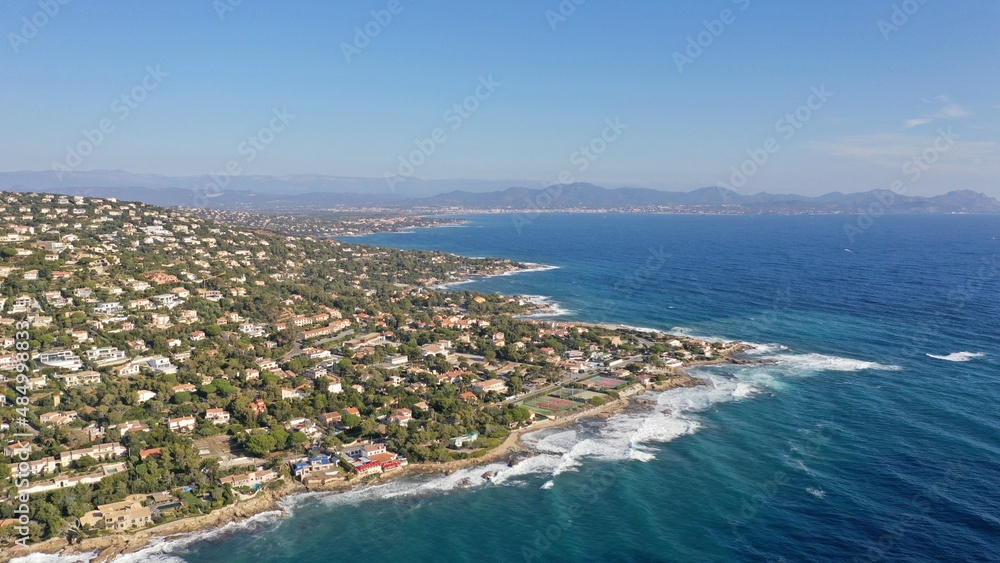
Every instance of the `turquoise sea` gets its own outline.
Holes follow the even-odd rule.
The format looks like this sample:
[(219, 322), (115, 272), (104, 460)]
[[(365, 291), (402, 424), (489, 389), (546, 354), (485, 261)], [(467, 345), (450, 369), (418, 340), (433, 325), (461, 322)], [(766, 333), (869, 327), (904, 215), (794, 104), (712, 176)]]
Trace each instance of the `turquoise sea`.
[[(490, 292), (542, 296), (562, 308), (560, 318), (610, 322), (755, 343), (754, 357), (774, 360), (770, 365), (704, 367), (693, 372), (709, 384), (655, 395), (655, 409), (529, 435), (539, 455), (512, 468), (497, 464), (442, 477), (400, 480), (346, 494), (301, 496), (288, 501), (289, 518), (273, 513), (180, 541), (161, 542), (127, 560), (207, 562), (442, 561), (1000, 561), (1000, 240), (1000, 216), (884, 216), (851, 240), (843, 227), (859, 219), (845, 216), (713, 216), (540, 214), (535, 216), (475, 215), (464, 226), (369, 236), (349, 241), (409, 248), (439, 249), (463, 255), (504, 257), (554, 266), (558, 269), (479, 280), (461, 287)], [(500, 472), (491, 482), (479, 478), (487, 469)], [(466, 477), (478, 484), (470, 489), (457, 486)]]

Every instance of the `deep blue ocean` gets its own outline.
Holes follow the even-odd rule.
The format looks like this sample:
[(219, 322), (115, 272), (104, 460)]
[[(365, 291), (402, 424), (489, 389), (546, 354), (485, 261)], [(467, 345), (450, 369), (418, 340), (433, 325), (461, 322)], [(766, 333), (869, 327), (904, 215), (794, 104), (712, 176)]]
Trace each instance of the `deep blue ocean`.
[[(711, 216), (543, 214), (515, 220), (511, 215), (474, 215), (467, 225), (347, 240), (398, 247), (442, 250), (468, 256), (494, 256), (551, 265), (558, 269), (481, 280), (460, 287), (489, 292), (543, 296), (562, 308), (564, 319), (603, 321), (756, 343), (752, 356), (774, 361), (768, 365), (711, 367), (694, 370), (708, 385), (659, 394), (654, 409), (528, 435), (541, 454), (513, 468), (497, 464), (442, 477), (400, 481), (345, 494), (297, 497), (288, 503), (290, 518), (269, 514), (188, 540), (162, 543), (131, 558), (196, 562), (433, 561), (1000, 561), (1000, 239), (1000, 216), (884, 216), (851, 241), (843, 226), (858, 219), (844, 216)], [(489, 468), (500, 473), (491, 483), (478, 477)], [(456, 486), (464, 477), (482, 484), (469, 489)]]

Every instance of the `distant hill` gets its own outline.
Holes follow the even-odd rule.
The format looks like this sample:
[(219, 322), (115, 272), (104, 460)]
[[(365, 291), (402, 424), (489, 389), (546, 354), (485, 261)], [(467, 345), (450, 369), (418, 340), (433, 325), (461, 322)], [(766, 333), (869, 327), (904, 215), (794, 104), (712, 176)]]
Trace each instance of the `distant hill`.
[(787, 212), (804, 213), (856, 213), (876, 204), (889, 207), (889, 211), (895, 213), (1000, 213), (1000, 201), (980, 193), (968, 190), (953, 191), (944, 195), (929, 197), (906, 196), (883, 190), (845, 194), (837, 192), (816, 197), (762, 193), (746, 195), (721, 187), (707, 187), (688, 192), (670, 192), (637, 188), (608, 189), (590, 184), (579, 183), (553, 186), (544, 189), (514, 188), (494, 192), (476, 193), (457, 191), (415, 201), (416, 205), (431, 207), (460, 207), (470, 209), (616, 209), (661, 207), (700, 208), (705, 211), (727, 208), (734, 212), (771, 213)]
[(598, 210), (687, 212), (700, 213), (861, 213), (888, 207), (888, 213), (1000, 213), (1000, 200), (969, 190), (959, 190), (932, 197), (907, 196), (884, 190), (849, 193), (834, 192), (819, 196), (762, 193), (742, 194), (723, 187), (706, 187), (684, 192), (627, 187), (611, 189), (587, 183), (555, 185), (544, 188), (510, 187), (502, 181), (454, 180), (427, 181), (408, 179), (390, 190), (384, 179), (339, 177), (318, 175), (244, 176), (225, 178), (226, 190), (219, 191), (212, 176), (176, 177), (134, 174), (118, 170), (75, 172), (60, 176), (53, 172), (0, 172), (0, 190), (26, 192), (34, 191), (138, 201), (160, 206), (189, 206), (225, 209), (318, 211), (333, 208), (381, 207), (403, 210), (416, 208), (422, 211), (441, 209), (488, 210)]

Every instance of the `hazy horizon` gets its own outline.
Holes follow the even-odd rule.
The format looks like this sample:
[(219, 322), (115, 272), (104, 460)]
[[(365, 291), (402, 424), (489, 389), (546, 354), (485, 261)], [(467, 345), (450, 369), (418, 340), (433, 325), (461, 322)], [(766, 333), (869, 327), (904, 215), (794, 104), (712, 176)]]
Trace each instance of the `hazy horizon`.
[[(230, 178), (224, 191), (255, 192), (263, 194), (282, 193), (292, 189), (295, 194), (317, 193), (375, 195), (390, 193), (403, 199), (419, 198), (459, 191), (474, 193), (498, 192), (513, 188), (540, 190), (556, 185), (537, 180), (486, 180), (471, 178), (424, 179), (414, 177), (394, 190), (386, 189), (383, 178), (303, 174), (280, 175), (243, 175)], [(4, 181), (8, 175), (41, 175), (52, 177), (54, 181), (32, 185), (28, 179), (0, 186), (0, 191), (23, 187), (35, 192), (44, 192), (48, 189), (73, 188), (112, 188), (125, 189), (134, 188), (203, 190), (206, 185), (213, 187), (220, 177), (213, 174), (184, 176), (160, 174), (136, 174), (123, 170), (82, 170), (61, 176), (51, 171), (0, 171), (0, 181)], [(571, 184), (585, 184), (609, 190), (630, 189), (644, 189), (672, 193), (690, 193), (711, 188), (728, 189), (744, 196), (763, 195), (817, 197), (841, 193), (846, 194), (865, 193), (890, 187), (874, 187), (867, 189), (827, 190), (807, 190), (795, 189), (784, 191), (760, 190), (718, 185), (667, 187), (652, 185), (612, 184), (578, 181)], [(309, 184), (281, 184), (282, 180), (286, 181), (316, 179), (342, 182), (330, 188), (314, 187)], [(919, 197), (932, 197), (969, 189), (957, 186), (949, 189), (919, 195)], [(127, 175), (132, 183), (103, 180), (102, 174), (113, 176)], [(160, 184), (153, 182), (142, 184), (141, 178), (156, 179)], [(972, 190), (993, 197), (997, 197), (983, 191)], [(904, 192), (900, 195), (918, 195)]]

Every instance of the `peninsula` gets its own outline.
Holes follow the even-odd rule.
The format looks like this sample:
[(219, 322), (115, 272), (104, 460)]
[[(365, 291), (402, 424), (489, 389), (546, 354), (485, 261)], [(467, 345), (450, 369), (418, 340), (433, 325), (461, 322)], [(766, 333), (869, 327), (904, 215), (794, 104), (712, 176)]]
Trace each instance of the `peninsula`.
[[(683, 365), (726, 360), (739, 346), (617, 327), (543, 320), (530, 315), (546, 305), (526, 297), (433, 289), (443, 284), (538, 267), (505, 260), (465, 258), (438, 252), (392, 250), (334, 240), (325, 235), (338, 228), (336, 220), (289, 216), (277, 221), (252, 215), (207, 216), (107, 198), (0, 193), (0, 347), (2, 433), (7, 463), (1, 464), (3, 560), (32, 551), (99, 552), (106, 556), (138, 548), (153, 537), (181, 533), (270, 510), (282, 496), (299, 491), (357, 487), (415, 471), (445, 471), (511, 454), (521, 433), (620, 408), (641, 391), (698, 383), (682, 374)], [(27, 524), (16, 511), (22, 501), (28, 508)], [(400, 223), (387, 218), (377, 226), (396, 229)]]

